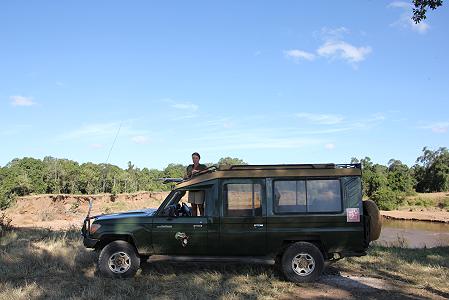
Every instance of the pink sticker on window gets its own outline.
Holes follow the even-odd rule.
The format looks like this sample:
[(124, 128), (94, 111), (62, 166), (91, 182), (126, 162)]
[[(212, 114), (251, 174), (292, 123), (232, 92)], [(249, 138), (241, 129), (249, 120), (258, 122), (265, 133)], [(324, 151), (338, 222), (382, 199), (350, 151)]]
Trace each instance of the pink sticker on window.
[(360, 215), (359, 208), (347, 208), (346, 210), (347, 218), (347, 222), (360, 222)]

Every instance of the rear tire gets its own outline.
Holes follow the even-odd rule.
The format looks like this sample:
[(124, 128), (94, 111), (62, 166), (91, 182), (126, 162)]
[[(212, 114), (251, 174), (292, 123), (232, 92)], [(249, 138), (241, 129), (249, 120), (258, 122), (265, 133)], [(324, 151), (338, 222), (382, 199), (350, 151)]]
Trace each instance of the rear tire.
[(324, 267), (324, 259), (320, 250), (313, 244), (306, 242), (296, 242), (287, 248), (282, 257), (281, 264), (282, 273), (283, 273), (287, 280), (297, 283), (314, 282), (321, 274)]
[(106, 245), (102, 250), (99, 257), (98, 264), (98, 268), (100, 272), (104, 276), (108, 277), (121, 278), (126, 278), (133, 277), (136, 273), (140, 266), (140, 258), (137, 253), (133, 245), (125, 241), (117, 240)]

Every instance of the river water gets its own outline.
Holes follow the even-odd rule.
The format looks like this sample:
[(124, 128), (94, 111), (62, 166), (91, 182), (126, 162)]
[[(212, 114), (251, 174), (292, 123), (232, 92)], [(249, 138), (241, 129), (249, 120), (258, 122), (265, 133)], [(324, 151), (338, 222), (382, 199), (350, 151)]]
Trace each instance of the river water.
[(420, 248), (427, 247), (427, 248), (439, 246), (449, 246), (449, 224), (432, 222), (408, 221), (384, 219), (383, 222), (381, 234), (377, 243), (385, 245), (400, 245), (411, 248)]

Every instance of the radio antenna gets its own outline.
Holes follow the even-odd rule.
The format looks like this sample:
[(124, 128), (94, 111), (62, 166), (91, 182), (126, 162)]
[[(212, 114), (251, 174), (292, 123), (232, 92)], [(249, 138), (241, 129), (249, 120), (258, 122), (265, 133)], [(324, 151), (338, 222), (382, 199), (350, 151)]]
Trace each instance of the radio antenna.
[[(106, 168), (112, 151), (117, 139), (123, 123), (123, 121), (121, 121), (118, 129), (113, 142), (109, 151), (105, 164), (105, 168)], [(103, 194), (105, 191), (105, 182), (107, 175), (107, 169), (106, 170), (104, 174), (103, 181)]]

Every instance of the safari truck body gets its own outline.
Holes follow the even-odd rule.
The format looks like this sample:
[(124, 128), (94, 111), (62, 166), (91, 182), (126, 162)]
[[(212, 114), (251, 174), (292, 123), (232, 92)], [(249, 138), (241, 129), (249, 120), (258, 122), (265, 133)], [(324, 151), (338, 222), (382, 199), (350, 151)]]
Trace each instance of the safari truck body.
[[(322, 272), (325, 261), (334, 261), (344, 257), (365, 255), (371, 241), (377, 239), (380, 233), (380, 219), (377, 207), (372, 201), (362, 201), (361, 178), (361, 166), (357, 164), (299, 164), (295, 165), (242, 165), (207, 169), (196, 176), (178, 183), (158, 208), (115, 214), (87, 217), (82, 228), (85, 247), (101, 250), (98, 265), (101, 274), (114, 277), (132, 277), (140, 266), (140, 260), (153, 255), (210, 256), (268, 257), (274, 259), (287, 279), (296, 282), (307, 282), (315, 280)], [(185, 195), (200, 192), (204, 198), (204, 216), (193, 216)]]

